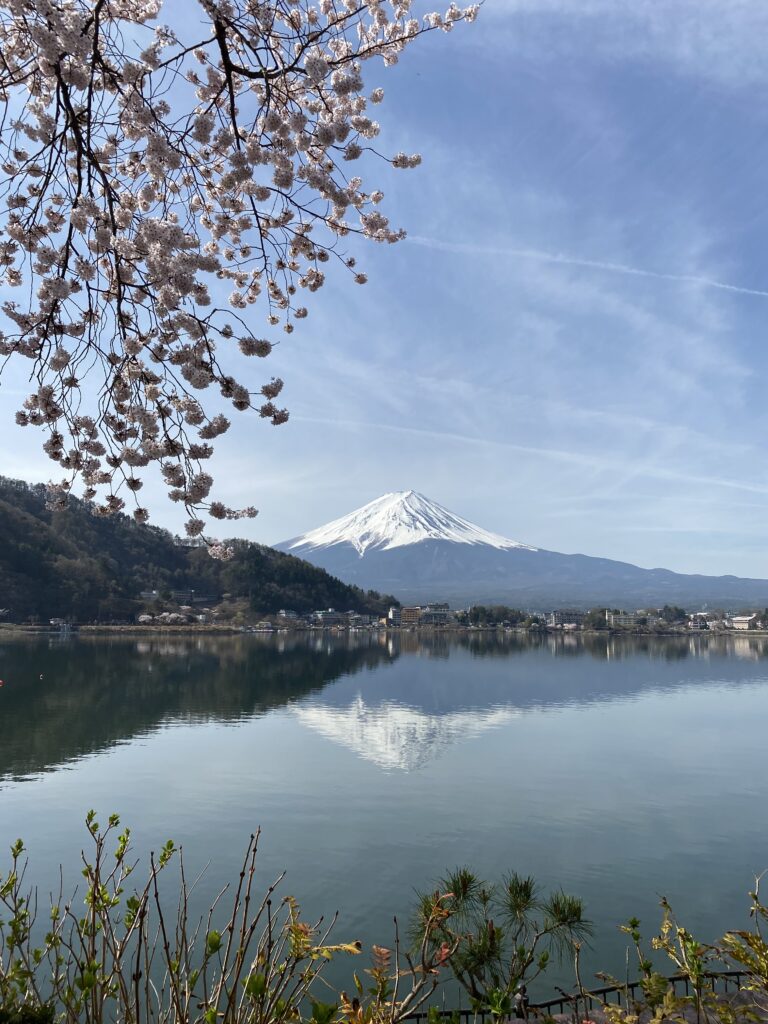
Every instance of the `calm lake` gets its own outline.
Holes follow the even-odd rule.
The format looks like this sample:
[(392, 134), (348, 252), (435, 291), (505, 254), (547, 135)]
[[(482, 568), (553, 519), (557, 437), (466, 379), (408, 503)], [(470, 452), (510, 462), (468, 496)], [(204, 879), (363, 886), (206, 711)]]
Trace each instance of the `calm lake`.
[[(30, 851), (30, 876), (45, 894), (55, 886), (61, 860), (74, 883), (85, 839), (84, 816), (91, 806), (104, 818), (114, 810), (132, 827), (141, 858), (169, 837), (184, 845), (189, 870), (207, 868), (197, 898), (207, 899), (237, 873), (248, 833), (260, 826), (263, 886), (287, 868), (283, 891), (294, 893), (311, 916), (341, 911), (335, 939), (392, 944), (392, 914), (406, 920), (414, 888), (427, 887), (445, 870), (466, 863), (492, 879), (511, 868), (582, 896), (596, 932), (585, 966), (624, 974), (625, 943), (616, 926), (636, 914), (648, 936), (659, 927), (658, 897), (667, 895), (682, 922), (705, 941), (744, 924), (754, 875), (768, 867), (768, 643), (760, 638), (651, 638), (388, 637), (363, 634), (330, 636), (0, 640), (0, 859), (5, 870), (9, 842), (22, 835)], [(541, 997), (556, 983), (571, 987), (569, 970), (553, 971)]]

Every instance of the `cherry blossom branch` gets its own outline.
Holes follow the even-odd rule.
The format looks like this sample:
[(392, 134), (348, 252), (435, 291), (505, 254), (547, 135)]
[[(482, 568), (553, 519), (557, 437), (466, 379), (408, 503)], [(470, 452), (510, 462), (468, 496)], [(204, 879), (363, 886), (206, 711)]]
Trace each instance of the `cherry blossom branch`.
[[(45, 429), (44, 451), (67, 474), (52, 490), (52, 503), (61, 503), (78, 481), (97, 515), (120, 513), (130, 500), (139, 523), (149, 516), (138, 500), (144, 469), (158, 467), (173, 499), (185, 505), (189, 536), (203, 535), (206, 517), (223, 521), (256, 514), (253, 508), (234, 510), (211, 498), (212, 478), (204, 467), (230, 420), (202, 392), (212, 388), (238, 411), (251, 410), (278, 426), (289, 414), (274, 403), (284, 386), (274, 378), (254, 388), (231, 374), (232, 350), (262, 359), (273, 350), (275, 327), (289, 334), (309, 313), (299, 296), (322, 289), (331, 255), (341, 261), (359, 285), (368, 280), (341, 246), (351, 233), (389, 244), (405, 237), (380, 210), (384, 193), (345, 173), (345, 164), (379, 157), (371, 144), (381, 131), (368, 109), (383, 100), (383, 89), (365, 87), (362, 64), (374, 58), (393, 66), (406, 46), (425, 33), (475, 19), (477, 5), (414, 18), (408, 0), (197, 0), (210, 36), (191, 25), (193, 43), (180, 37), (186, 25), (172, 29), (158, 24), (163, 0), (0, 0), (0, 281), (25, 293), (0, 305), (0, 369), (23, 356), (31, 361), (34, 388), (16, 415), (17, 424)], [(417, 167), (421, 157), (400, 153), (387, 160), (395, 168)], [(263, 310), (267, 325), (264, 335), (253, 328), (252, 307)], [(214, 294), (231, 287), (227, 310), (213, 304)]]

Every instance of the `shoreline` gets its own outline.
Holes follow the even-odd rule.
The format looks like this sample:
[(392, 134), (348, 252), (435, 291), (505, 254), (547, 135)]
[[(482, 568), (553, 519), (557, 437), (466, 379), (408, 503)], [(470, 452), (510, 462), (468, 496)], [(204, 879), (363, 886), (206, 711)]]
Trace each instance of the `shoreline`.
[(741, 637), (768, 638), (768, 629), (734, 630), (691, 630), (686, 628), (661, 630), (619, 628), (595, 630), (566, 630), (555, 627), (520, 628), (516, 627), (451, 625), (445, 626), (371, 627), (307, 626), (283, 626), (269, 630), (259, 630), (226, 624), (179, 624), (175, 625), (103, 624), (85, 624), (66, 630), (53, 629), (46, 625), (0, 623), (0, 637), (8, 635), (72, 637), (80, 635), (92, 636), (161, 635), (280, 636), (302, 634), (330, 633), (335, 635), (367, 633), (371, 635), (396, 636), (400, 635), (481, 636), (535, 636), (587, 638), (601, 637), (716, 638)]

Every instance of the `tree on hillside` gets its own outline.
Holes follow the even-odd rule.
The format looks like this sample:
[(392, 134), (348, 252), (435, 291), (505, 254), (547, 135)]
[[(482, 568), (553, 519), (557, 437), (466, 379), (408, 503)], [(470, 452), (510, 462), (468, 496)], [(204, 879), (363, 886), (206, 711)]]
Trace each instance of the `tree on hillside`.
[(225, 561), (209, 558), (205, 546), (181, 545), (169, 532), (150, 526), (141, 526), (122, 513), (106, 519), (92, 516), (83, 502), (73, 497), (64, 511), (46, 508), (44, 489), (0, 477), (0, 595), (14, 622), (37, 618), (66, 617), (82, 622), (131, 618), (141, 607), (157, 612), (174, 609), (180, 602), (173, 592), (186, 591), (216, 603), (222, 595), (235, 601), (251, 601), (254, 610), (274, 614), (280, 607), (305, 611), (328, 606), (381, 615), (396, 599), (344, 584), (321, 569), (285, 553), (245, 541), (232, 541), (233, 556)]
[[(159, 466), (172, 498), (187, 507), (187, 534), (202, 535), (205, 514), (220, 520), (255, 514), (252, 508), (236, 511), (211, 498), (212, 476), (204, 469), (214, 442), (231, 424), (199, 395), (211, 387), (237, 410), (253, 410), (275, 425), (288, 418), (277, 402), (283, 382), (274, 378), (257, 387), (232, 375), (233, 350), (258, 358), (268, 356), (279, 330), (289, 334), (308, 315), (303, 296), (318, 291), (331, 264), (362, 285), (367, 277), (343, 251), (344, 239), (353, 233), (383, 243), (403, 238), (381, 210), (382, 192), (357, 175), (357, 160), (375, 151), (379, 127), (370, 109), (384, 98), (381, 87), (365, 87), (362, 65), (373, 57), (392, 66), (407, 45), (426, 32), (476, 18), (476, 5), (415, 18), (406, 0), (187, 0), (182, 25), (161, 25), (162, 0), (0, 0), (0, 98), (3, 108), (0, 161), (0, 276), (18, 292), (3, 302), (0, 363), (27, 357), (34, 388), (16, 415), (17, 424), (42, 427), (46, 454), (65, 472), (54, 498), (61, 503), (78, 479), (97, 513), (108, 516), (131, 502), (138, 522), (149, 518), (137, 497), (144, 467)], [(418, 165), (419, 156), (399, 153), (388, 162), (403, 170)], [(264, 330), (255, 328), (254, 304)]]

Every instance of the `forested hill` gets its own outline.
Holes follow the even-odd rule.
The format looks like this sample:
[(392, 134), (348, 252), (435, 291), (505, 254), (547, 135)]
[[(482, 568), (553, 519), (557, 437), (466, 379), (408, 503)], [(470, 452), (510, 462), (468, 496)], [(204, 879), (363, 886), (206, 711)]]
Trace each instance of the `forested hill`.
[(302, 560), (250, 542), (234, 540), (235, 556), (228, 562), (214, 561), (204, 548), (189, 548), (165, 530), (139, 524), (122, 515), (102, 519), (91, 514), (86, 504), (73, 498), (64, 512), (47, 510), (44, 487), (0, 477), (0, 609), (7, 609), (7, 621), (23, 622), (33, 618), (66, 617), (79, 622), (129, 620), (143, 607), (140, 592), (154, 590), (161, 592), (192, 590), (216, 603), (224, 594), (249, 600), (252, 611), (265, 614), (287, 607), (300, 613), (326, 607), (372, 613), (382, 612), (393, 600), (349, 586)]

